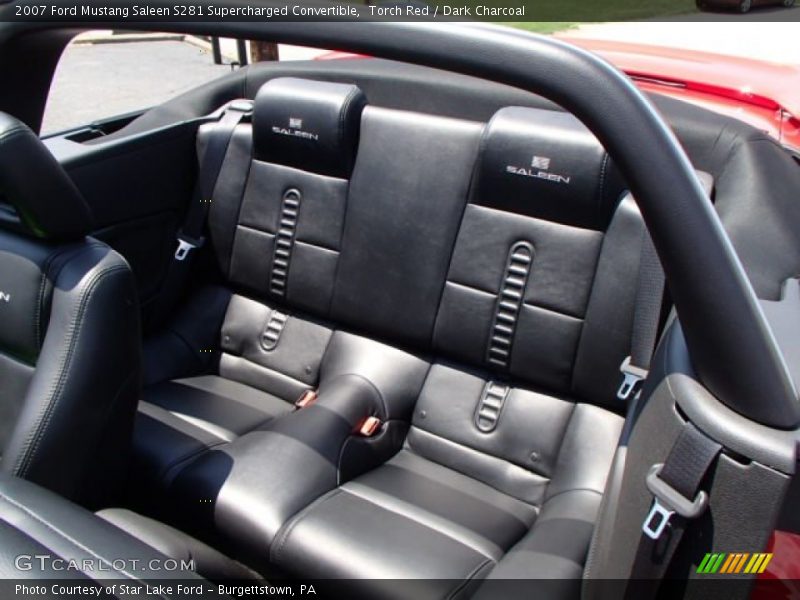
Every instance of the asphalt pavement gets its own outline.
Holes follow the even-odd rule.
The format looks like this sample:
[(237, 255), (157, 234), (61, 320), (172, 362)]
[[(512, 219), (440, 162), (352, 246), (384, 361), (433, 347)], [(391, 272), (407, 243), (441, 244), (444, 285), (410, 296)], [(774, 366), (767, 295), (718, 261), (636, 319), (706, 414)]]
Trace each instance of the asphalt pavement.
[[(91, 121), (151, 107), (232, 71), (230, 63), (235, 56), (235, 45), (223, 39), (224, 65), (214, 65), (209, 45), (196, 42), (182, 41), (179, 36), (164, 36), (153, 41), (119, 41), (109, 34), (83, 36), (82, 42), (69, 44), (59, 63), (47, 103), (42, 130), (45, 134), (85, 124)], [(281, 45), (279, 51), (283, 60), (300, 60), (312, 58), (322, 52), (316, 49)]]
[(70, 44), (65, 51), (59, 63), (47, 103), (42, 132), (52, 132), (87, 123), (94, 120), (150, 107), (229, 72), (230, 66), (214, 64), (209, 52), (194, 45), (181, 41), (145, 41), (121, 43)]

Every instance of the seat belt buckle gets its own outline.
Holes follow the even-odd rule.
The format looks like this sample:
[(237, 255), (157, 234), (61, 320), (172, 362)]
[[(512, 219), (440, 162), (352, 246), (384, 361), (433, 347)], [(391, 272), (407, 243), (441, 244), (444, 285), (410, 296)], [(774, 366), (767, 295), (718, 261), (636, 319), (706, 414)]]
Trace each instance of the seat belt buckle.
[(654, 540), (658, 540), (669, 523), (675, 512), (670, 510), (660, 503), (659, 499), (656, 497), (650, 510), (642, 526), (642, 531), (650, 538)]
[(366, 418), (358, 428), (358, 434), (364, 437), (371, 437), (380, 429), (382, 425), (382, 421), (378, 418), (374, 416), (371, 416)]
[(174, 256), (175, 260), (181, 262), (185, 260), (192, 251), (203, 246), (205, 239), (203, 238), (196, 239), (185, 235), (181, 232), (177, 237), (178, 246)]
[(652, 466), (646, 478), (646, 486), (654, 498), (652, 506), (642, 525), (642, 532), (653, 540), (659, 539), (675, 514), (687, 519), (693, 519), (699, 517), (706, 509), (708, 502), (708, 494), (704, 491), (699, 491), (693, 500), (688, 499), (661, 478), (660, 474), (664, 465), (660, 463)]
[(624, 402), (628, 401), (638, 389), (642, 381), (646, 379), (648, 371), (639, 367), (634, 366), (631, 362), (631, 356), (625, 358), (620, 366), (620, 371), (623, 375), (623, 380), (617, 393), (617, 398)]
[(316, 391), (310, 389), (305, 391), (295, 403), (296, 410), (306, 408), (312, 404), (317, 400), (318, 395)]

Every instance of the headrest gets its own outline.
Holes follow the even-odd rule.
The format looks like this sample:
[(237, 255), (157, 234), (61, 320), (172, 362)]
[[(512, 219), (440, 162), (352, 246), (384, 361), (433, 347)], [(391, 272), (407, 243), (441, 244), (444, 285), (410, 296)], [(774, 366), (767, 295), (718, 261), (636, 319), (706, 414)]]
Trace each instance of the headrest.
[(270, 81), (262, 86), (256, 96), (253, 120), (253, 153), (257, 160), (284, 165), (323, 175), (341, 178), (350, 178), (357, 147), (361, 113), (367, 101), (362, 91), (355, 85), (315, 81), (295, 78), (278, 78)]
[(485, 131), (471, 199), (473, 203), (515, 213), (580, 227), (601, 230), (606, 228), (624, 189), (621, 179), (612, 165), (602, 145), (584, 125), (569, 113), (530, 108), (508, 107), (497, 112), (488, 124)]
[(65, 240), (82, 238), (93, 230), (93, 218), (89, 208), (79, 191), (59, 163), (34, 133), (24, 124), (7, 114), (0, 112), (0, 227), (17, 230), (36, 237), (57, 240)]

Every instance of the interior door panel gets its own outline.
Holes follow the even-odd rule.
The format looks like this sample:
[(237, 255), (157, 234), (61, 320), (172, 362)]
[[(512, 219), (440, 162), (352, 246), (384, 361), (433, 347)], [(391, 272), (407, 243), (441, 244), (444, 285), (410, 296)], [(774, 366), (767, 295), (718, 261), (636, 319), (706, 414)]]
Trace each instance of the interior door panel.
[(104, 142), (101, 137), (82, 143), (75, 140), (75, 130), (46, 138), (45, 143), (67, 170), (93, 210), (96, 223), (95, 236), (125, 256), (134, 272), (146, 317), (164, 281), (177, 230), (190, 198), (197, 167), (194, 148), (197, 121), (185, 121), (170, 126)]

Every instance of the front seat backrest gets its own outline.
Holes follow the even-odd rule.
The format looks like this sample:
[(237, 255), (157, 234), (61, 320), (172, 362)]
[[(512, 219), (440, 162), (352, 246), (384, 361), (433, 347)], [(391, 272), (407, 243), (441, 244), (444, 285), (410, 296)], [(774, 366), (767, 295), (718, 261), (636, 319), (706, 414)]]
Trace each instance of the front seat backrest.
[(0, 111), (0, 470), (34, 481), (72, 499), (92, 506), (102, 504), (123, 476), (140, 382), (139, 311), (132, 274), (124, 259), (101, 242), (86, 237), (93, 228), (91, 212), (73, 182), (33, 132), (19, 121)]

